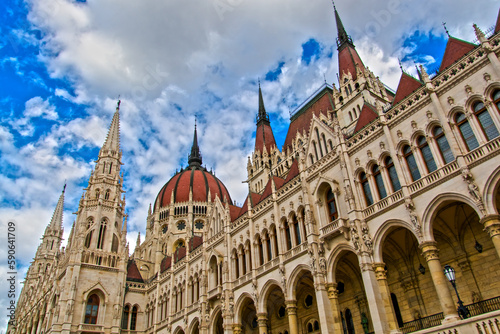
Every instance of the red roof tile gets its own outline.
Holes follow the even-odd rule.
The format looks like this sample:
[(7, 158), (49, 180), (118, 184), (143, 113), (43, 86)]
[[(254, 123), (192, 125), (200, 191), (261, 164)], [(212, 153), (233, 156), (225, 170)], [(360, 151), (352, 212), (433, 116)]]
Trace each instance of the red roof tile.
[(223, 183), (213, 174), (203, 169), (186, 169), (172, 177), (162, 188), (159, 193), (156, 200), (160, 200), (160, 206), (163, 207), (170, 205), (172, 193), (173, 190), (174, 194), (174, 198), (177, 203), (189, 201), (189, 196), (190, 188), (193, 187), (193, 201), (198, 201), (203, 202), (208, 200), (208, 192), (210, 189), (211, 197), (211, 201), (215, 200), (216, 194), (223, 202), (225, 197), (230, 202), (232, 202), (230, 195)]
[(348, 45), (341, 49), (338, 54), (339, 73), (342, 77), (342, 73), (345, 72), (346, 74), (350, 72), (353, 80), (357, 80), (357, 73), (355, 65), (356, 65), (364, 72), (365, 68), (363, 63), (357, 52), (354, 47)]
[(165, 256), (160, 265), (160, 272), (164, 272), (165, 271), (171, 267), (172, 258), (169, 256)]
[(466, 54), (474, 49), (477, 45), (472, 44), (456, 38), (450, 37), (447, 43), (444, 55), (441, 64), (439, 71), (441, 72), (445, 69), (450, 66)]
[(291, 180), (298, 175), (299, 175), (298, 163), (298, 159), (294, 159), (291, 166), (287, 176), (284, 182), (285, 183), (289, 182)]
[(229, 205), (230, 210), (230, 214), (231, 220), (232, 221), (236, 220), (239, 216), (239, 212), (243, 209), (234, 205)]
[[(264, 190), (257, 203), (254, 202), (254, 205), (259, 203), (272, 194), (272, 183), (270, 178), (264, 189)], [(279, 189), (285, 182), (285, 180), (276, 176), (273, 176), (273, 179), (276, 186), (276, 189)]]
[(134, 260), (130, 260), (127, 267), (127, 280), (130, 281), (139, 282), (143, 283), (144, 281)]
[(190, 239), (189, 244), (189, 250), (190, 252), (197, 248), (201, 245), (202, 245), (203, 241), (203, 237), (201, 236), (194, 236)]
[(308, 108), (299, 115), (298, 117), (294, 118), (290, 124), (285, 141), (283, 146), (283, 150), (289, 147), (291, 150), (293, 141), (296, 137), (297, 133), (301, 133), (304, 131), (308, 134), (313, 115), (318, 116), (320, 113), (327, 116), (327, 110), (331, 110), (332, 108), (331, 102), (329, 94), (326, 94), (325, 91), (322, 91), (323, 95)]
[(250, 193), (245, 200), (237, 217), (239, 218), (240, 217), (247, 212), (248, 212), (248, 202), (251, 198), (251, 205), (252, 207), (256, 205), (257, 204), (260, 197), (260, 195), (256, 193), (250, 192)]
[(271, 126), (269, 124), (261, 123), (257, 128), (256, 134), (255, 147), (255, 151), (259, 151), (262, 153), (265, 145), (265, 147), (268, 153), (270, 153), (272, 148), (277, 146), (275, 140)]
[(396, 92), (396, 94), (393, 101), (392, 100), (393, 105), (397, 104), (399, 102), (416, 90), (422, 86), (422, 83), (413, 77), (403, 72), (400, 79)]
[(362, 108), (360, 114), (358, 121), (354, 130), (354, 133), (356, 133), (373, 121), (378, 118), (378, 115), (374, 107), (370, 106), (369, 104), (365, 103)]

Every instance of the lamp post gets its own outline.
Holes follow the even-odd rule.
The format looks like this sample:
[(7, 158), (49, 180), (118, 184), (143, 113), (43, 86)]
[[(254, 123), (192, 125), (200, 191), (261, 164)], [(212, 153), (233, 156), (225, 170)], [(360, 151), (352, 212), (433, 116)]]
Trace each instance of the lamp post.
[(447, 278), (450, 282), (455, 290), (458, 300), (458, 304), (459, 306), (457, 310), (459, 315), (462, 319), (464, 319), (468, 317), (469, 313), (468, 309), (463, 305), (463, 303), (460, 298), (456, 287), (455, 280), (455, 270), (449, 265), (445, 265), (444, 269), (444, 273)]

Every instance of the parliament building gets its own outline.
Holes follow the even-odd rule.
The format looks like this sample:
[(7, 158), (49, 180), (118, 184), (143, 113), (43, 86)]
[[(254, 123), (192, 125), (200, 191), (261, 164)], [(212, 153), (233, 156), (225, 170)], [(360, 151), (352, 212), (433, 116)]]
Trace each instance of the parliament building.
[(17, 305), (16, 320), (9, 325), (7, 334), (188, 334), (411, 333), (500, 334), (500, 16), (491, 30), (483, 32), (474, 24), (477, 41), (470, 43), (449, 35), (439, 71), (430, 74), (420, 65), (417, 78), (403, 71), (396, 91), (390, 89), (369, 69), (370, 59), (361, 59), (336, 10), (339, 83), (324, 84), (292, 113), (284, 145), (277, 147), (261, 89), (256, 96), (256, 129), (255, 148), (247, 163), (247, 174), (240, 177), (248, 186), (248, 194), (242, 206), (236, 206), (223, 182), (203, 166), (196, 128), (187, 166), (183, 166), (160, 190), (148, 213), (146, 230), (139, 235), (135, 249), (128, 249), (127, 234), (122, 157), (119, 138), (120, 109), (118, 105), (94, 168), (79, 203), (66, 247), (62, 247), (64, 190), (26, 276)]

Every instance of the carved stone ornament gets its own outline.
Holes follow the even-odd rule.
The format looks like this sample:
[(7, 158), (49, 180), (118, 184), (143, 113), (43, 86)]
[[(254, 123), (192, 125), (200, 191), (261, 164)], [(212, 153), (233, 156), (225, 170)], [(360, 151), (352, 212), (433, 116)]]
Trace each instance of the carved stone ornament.
[(484, 80), (487, 82), (489, 82), (491, 79), (491, 75), (488, 73), (486, 71), (483, 75)]
[(414, 230), (416, 234), (420, 239), (422, 236), (421, 226), (419, 222), (418, 216), (415, 209), (413, 201), (409, 198), (405, 198), (405, 206), (410, 217), (410, 220), (412, 224)]
[(400, 131), (402, 130), (398, 130), (396, 133), (399, 140), (401, 140), (403, 136), (402, 132)]

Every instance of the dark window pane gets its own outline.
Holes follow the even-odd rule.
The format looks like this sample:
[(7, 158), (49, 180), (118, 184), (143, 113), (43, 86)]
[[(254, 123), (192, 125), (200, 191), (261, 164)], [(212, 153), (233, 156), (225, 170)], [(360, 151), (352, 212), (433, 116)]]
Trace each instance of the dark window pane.
[(445, 161), (446, 165), (454, 160), (454, 156), (452, 152), (448, 142), (445, 136), (441, 134), (441, 136), (437, 138), (437, 143), (442, 155)]
[(476, 149), (479, 145), (477, 140), (468, 121), (466, 121), (459, 125), (459, 127), (460, 131), (466, 143), (467, 147), (469, 151), (472, 150)]
[(366, 175), (365, 173), (362, 173), (360, 176), (361, 181), (363, 190), (364, 193), (367, 206), (369, 206), (373, 204), (373, 199)]
[(380, 197), (381, 199), (386, 197), (387, 195), (384, 185), (382, 177), (383, 176), (379, 173), (375, 175), (375, 179)]
[(437, 168), (436, 164), (433, 158), (430, 148), (427, 143), (425, 145), (421, 147), (421, 149), (427, 168), (429, 172), (432, 172), (436, 170)]
[(491, 140), (499, 136), (498, 130), (494, 124), (492, 119), (490, 115), (486, 109), (478, 114), (477, 115), (479, 121), (483, 129), (488, 140)]
[[(418, 169), (413, 153), (412, 153), (410, 153), (405, 156), (413, 181), (419, 180), (421, 176)], [(411, 150), (408, 146), (408, 148), (410, 151), (411, 152)]]

